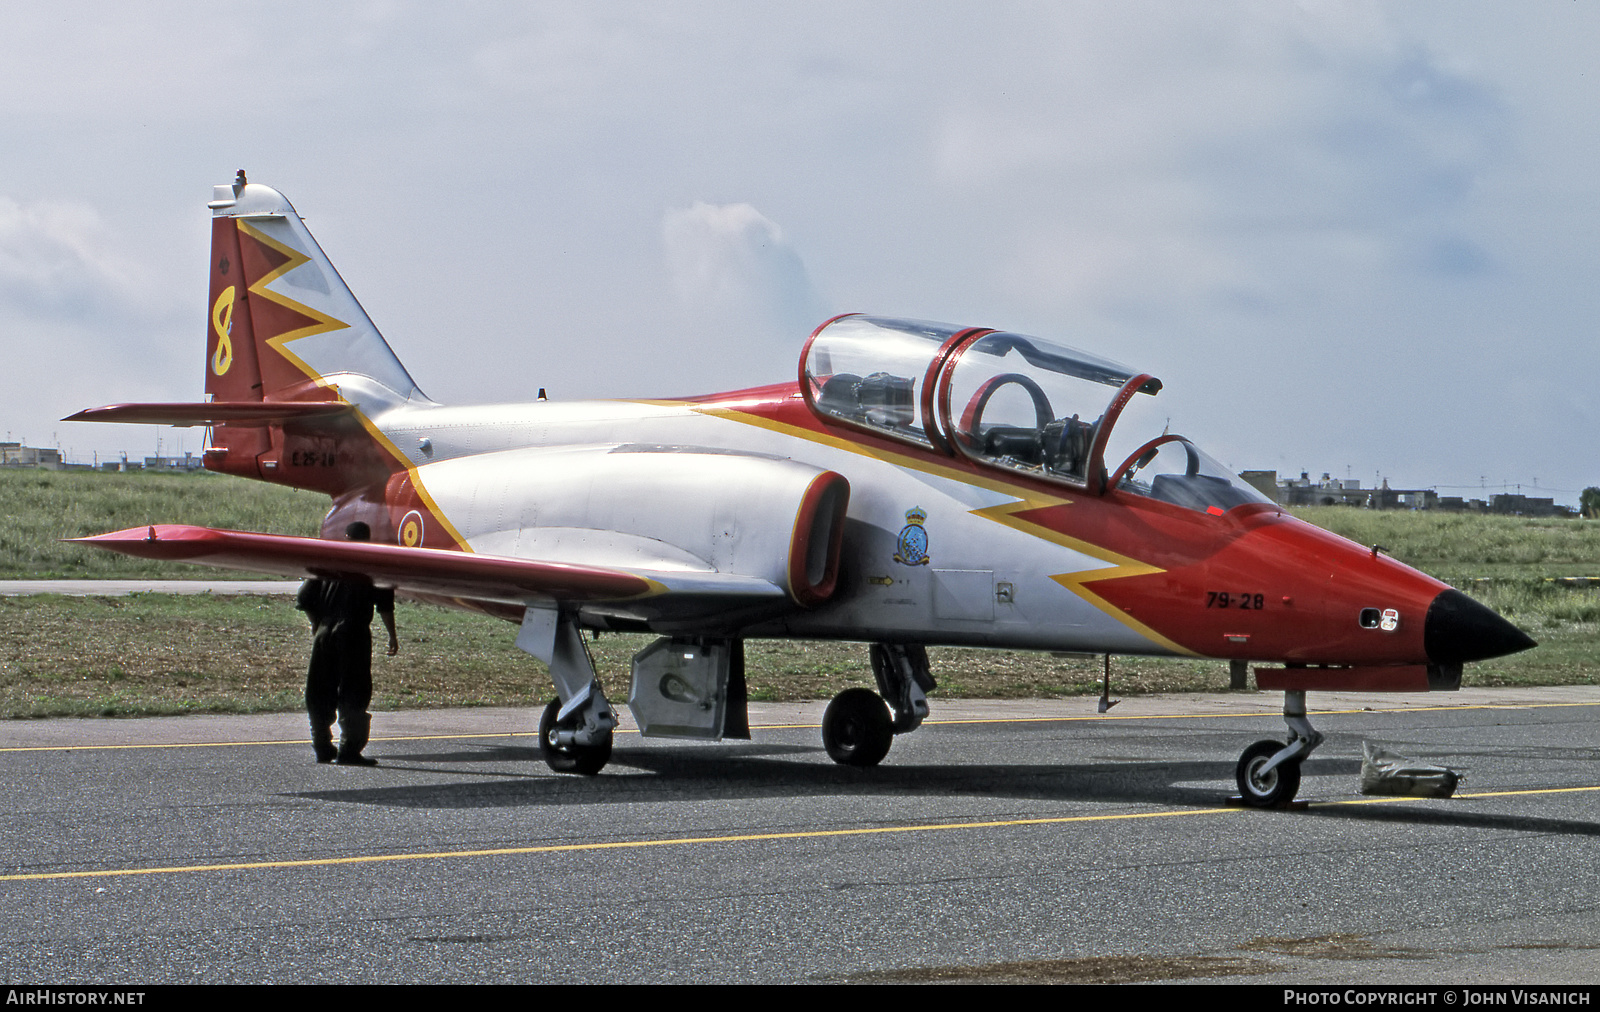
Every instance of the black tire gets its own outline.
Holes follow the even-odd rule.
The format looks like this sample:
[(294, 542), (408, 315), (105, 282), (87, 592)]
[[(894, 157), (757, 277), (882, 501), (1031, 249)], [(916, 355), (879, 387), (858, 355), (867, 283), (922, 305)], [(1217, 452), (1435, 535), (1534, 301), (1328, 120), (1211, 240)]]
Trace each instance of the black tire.
[(893, 741), (892, 721), (887, 705), (876, 693), (864, 688), (851, 688), (840, 693), (832, 700), (824, 714), (822, 725), (823, 743), (829, 755), (836, 763), (858, 767), (871, 767), (881, 762), (887, 754)]
[(607, 731), (601, 744), (559, 747), (551, 743), (551, 732), (557, 728), (557, 715), (561, 705), (558, 699), (549, 701), (542, 715), (539, 728), (539, 738), (542, 756), (552, 770), (559, 773), (572, 773), (584, 775), (596, 775), (608, 763), (612, 750), (612, 733)]
[(1275, 740), (1263, 740), (1253, 744), (1243, 752), (1236, 769), (1236, 780), (1242, 797), (1250, 806), (1264, 808), (1285, 804), (1295, 798), (1300, 784), (1301, 772), (1299, 760), (1285, 762), (1263, 776), (1257, 772), (1270, 758), (1287, 746)]

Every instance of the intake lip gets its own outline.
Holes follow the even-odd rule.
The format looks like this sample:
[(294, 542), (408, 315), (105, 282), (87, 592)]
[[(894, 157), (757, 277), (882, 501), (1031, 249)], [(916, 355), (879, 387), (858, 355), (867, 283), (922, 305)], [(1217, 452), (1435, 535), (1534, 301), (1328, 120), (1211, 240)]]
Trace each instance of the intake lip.
[(1430, 605), (1424, 621), (1424, 650), (1434, 664), (1458, 664), (1502, 656), (1522, 651), (1537, 645), (1536, 641), (1494, 611), (1457, 590), (1448, 589), (1439, 593)]

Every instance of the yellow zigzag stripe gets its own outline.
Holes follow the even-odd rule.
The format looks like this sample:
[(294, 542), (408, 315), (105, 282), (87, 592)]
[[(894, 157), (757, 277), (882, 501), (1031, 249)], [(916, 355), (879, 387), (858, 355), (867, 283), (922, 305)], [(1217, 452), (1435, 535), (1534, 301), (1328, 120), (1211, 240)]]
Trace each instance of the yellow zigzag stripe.
[[(1071, 498), (1032, 491), (1002, 480), (974, 474), (889, 450), (868, 447), (848, 439), (814, 431), (732, 409), (695, 406), (693, 410), (703, 414), (721, 417), (883, 461), (895, 466), (931, 474), (1016, 497), (1016, 501), (973, 510), (969, 513), (1106, 562), (1110, 567), (1076, 573), (1053, 574), (1049, 578), (1109, 616), (1153, 642), (1179, 655), (1200, 656), (1137, 620), (1083, 585), (1089, 582), (1161, 573), (1165, 570), (1062, 533), (1017, 515), (1034, 509), (1071, 505)], [(649, 401), (664, 405), (682, 402)]]
[(286, 348), (287, 342), (348, 327), (345, 323), (268, 288), (269, 284), (311, 260), (307, 255), (270, 237), (240, 218), (237, 222), (240, 231), (286, 257), (285, 262), (250, 285), (248, 292), (312, 319), (315, 323), (267, 339), (267, 344), (318, 384), (324, 386), (331, 385), (314, 369)]
[(1163, 573), (1164, 569), (1108, 550), (1100, 546), (1065, 534), (1017, 515), (1033, 509), (1057, 505), (1069, 505), (1071, 500), (1022, 492), (1023, 497), (1017, 501), (969, 511), (973, 514), (1033, 536), (1110, 563), (1108, 568), (1049, 575), (1051, 579), (1104, 613), (1166, 649), (1185, 656), (1200, 656), (1193, 651), (1180, 645), (1106, 600), (1087, 587), (1085, 583)]
[[(287, 261), (249, 286), (249, 292), (315, 320), (313, 324), (268, 339), (266, 343), (319, 386), (333, 390), (341, 402), (348, 403), (337, 387), (286, 347), (288, 342), (341, 329), (348, 329), (349, 325), (268, 288), (269, 284), (310, 260), (309, 256), (272, 238), (242, 219), (236, 219), (240, 231), (285, 256)], [(462, 551), (472, 552), (467, 541), (449, 520), (423, 484), (417, 470), (400, 450), (358, 409), (355, 416), (370, 436), (404, 466), (418, 495), (433, 516)]]

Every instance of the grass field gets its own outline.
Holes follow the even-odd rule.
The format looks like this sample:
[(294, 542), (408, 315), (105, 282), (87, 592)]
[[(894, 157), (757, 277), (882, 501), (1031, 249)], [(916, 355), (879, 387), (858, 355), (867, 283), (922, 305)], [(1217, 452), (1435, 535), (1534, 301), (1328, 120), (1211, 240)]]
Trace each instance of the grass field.
[[(0, 713), (8, 716), (101, 715), (300, 709), (309, 631), (290, 598), (138, 596), (130, 598), (0, 598)], [(1592, 684), (1600, 673), (1600, 588), (1574, 589), (1549, 583), (1547, 575), (1600, 575), (1600, 522), (1370, 511), (1325, 507), (1295, 511), (1302, 517), (1361, 543), (1385, 545), (1391, 555), (1465, 589), (1517, 623), (1542, 643), (1535, 651), (1467, 668), (1471, 685)], [(0, 578), (182, 578), (214, 575), (204, 568), (141, 562), (54, 541), (127, 526), (176, 520), (242, 529), (315, 534), (327, 498), (221, 476), (117, 475), (0, 471)], [(532, 704), (550, 694), (541, 665), (514, 648), (512, 625), (426, 605), (400, 605), (401, 656), (374, 659), (377, 708)], [(944, 649), (931, 651), (941, 696), (1013, 698), (1098, 693), (1099, 661), (1000, 651)], [(846, 686), (872, 683), (864, 645), (753, 641), (747, 644), (747, 672), (752, 698), (780, 700), (823, 698)], [(1223, 662), (1117, 657), (1112, 686), (1116, 694), (1218, 690), (1228, 683)], [(647, 636), (606, 636), (591, 644), (608, 695), (625, 699), (629, 657), (649, 641)]]
[(1576, 519), (1532, 518), (1455, 513), (1364, 510), (1337, 506), (1292, 509), (1295, 515), (1363, 545), (1381, 544), (1391, 556), (1461, 588), (1479, 579), (1527, 579), (1563, 576), (1600, 576), (1600, 523)]
[[(147, 595), (122, 598), (0, 597), (0, 714), (13, 717), (145, 715), (196, 712), (249, 712), (299, 709), (310, 630), (290, 598)], [(479, 705), (530, 705), (551, 695), (543, 666), (514, 647), (515, 628), (506, 622), (426, 605), (401, 603), (396, 609), (402, 653), (393, 658), (374, 656), (375, 708), (384, 709)], [(1100, 661), (998, 651), (944, 649), (932, 652), (942, 694), (953, 697), (1024, 698), (1097, 692)], [(819, 642), (753, 641), (746, 644), (748, 685), (752, 698), (770, 700), (823, 699), (850, 685), (872, 684), (865, 645)], [(1113, 684), (1117, 694), (1214, 689), (1228, 682), (1225, 663), (1117, 657)], [(589, 644), (606, 690), (613, 699), (626, 699), (630, 657), (653, 639), (645, 635), (607, 635)]]
[(0, 471), (0, 579), (216, 579), (217, 571), (189, 565), (142, 560), (61, 542), (65, 540), (148, 524), (185, 522), (229, 529), (315, 536), (329, 504), (327, 496), (222, 475), (196, 474), (58, 472), (24, 469), (4, 469)]

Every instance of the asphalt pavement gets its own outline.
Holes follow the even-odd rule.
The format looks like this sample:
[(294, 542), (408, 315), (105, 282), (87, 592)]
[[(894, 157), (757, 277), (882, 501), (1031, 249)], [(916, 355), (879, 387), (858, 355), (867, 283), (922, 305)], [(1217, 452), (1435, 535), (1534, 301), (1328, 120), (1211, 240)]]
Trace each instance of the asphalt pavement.
[[(1251, 741), (1284, 735), (1275, 694), (1138, 697), (1097, 715), (1094, 700), (944, 703), (875, 770), (838, 768), (819, 747), (820, 704), (752, 705), (752, 742), (672, 742), (619, 732), (612, 763), (596, 778), (552, 774), (537, 758), (537, 708), (378, 713), (370, 769), (314, 765), (300, 715), (5, 722), (0, 731), (7, 817), (0, 821), (0, 871), (8, 915), (0, 925), (0, 974), (7, 982), (204, 983), (1171, 981), (1265, 983), (1579, 983), (1599, 981), (1600, 689), (1584, 687), (1403, 696), (1312, 694), (1313, 722), (1329, 739), (1305, 766), (1301, 810), (1259, 811), (1229, 806), (1235, 760)], [(1466, 774), (1455, 799), (1379, 799), (1357, 793), (1364, 740)]]

